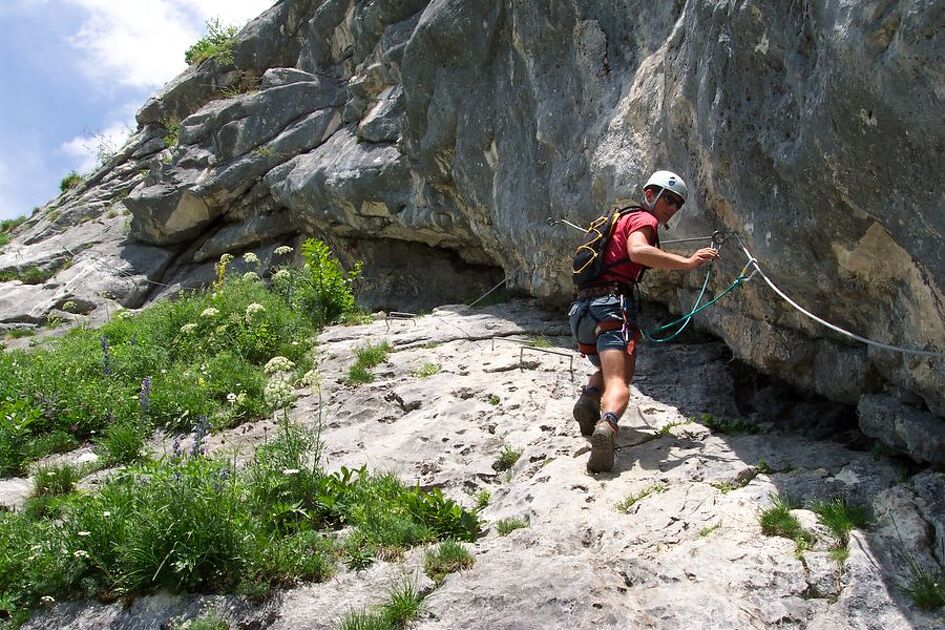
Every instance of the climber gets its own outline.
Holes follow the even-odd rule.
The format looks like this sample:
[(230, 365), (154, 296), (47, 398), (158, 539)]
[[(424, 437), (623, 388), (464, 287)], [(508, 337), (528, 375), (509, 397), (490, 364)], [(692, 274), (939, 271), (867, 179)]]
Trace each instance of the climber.
[(637, 308), (633, 296), (633, 289), (644, 269), (693, 270), (718, 258), (718, 250), (705, 247), (686, 257), (660, 250), (657, 231), (660, 225), (665, 226), (686, 201), (689, 192), (682, 178), (674, 173), (661, 170), (653, 173), (643, 187), (642, 211), (630, 212), (620, 217), (603, 254), (603, 271), (589, 286), (578, 291), (569, 310), (570, 328), (579, 348), (598, 370), (590, 376), (572, 411), (583, 436), (590, 436), (592, 447), (587, 467), (590, 472), (610, 471), (613, 467), (618, 421), (626, 409), (629, 399), (629, 386), (635, 373), (636, 343), (640, 333), (636, 325)]

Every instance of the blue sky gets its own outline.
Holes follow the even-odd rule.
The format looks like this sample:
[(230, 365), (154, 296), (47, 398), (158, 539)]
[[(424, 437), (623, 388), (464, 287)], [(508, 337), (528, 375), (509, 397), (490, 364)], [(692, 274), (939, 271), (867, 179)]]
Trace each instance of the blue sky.
[(274, 4), (273, 0), (0, 0), (0, 131), (0, 220), (26, 214), (58, 196), (60, 180), (70, 171), (87, 172), (95, 166), (100, 149), (117, 149), (134, 129), (134, 115), (150, 95), (185, 69), (184, 51), (205, 33), (206, 20), (218, 18), (223, 24), (241, 26)]

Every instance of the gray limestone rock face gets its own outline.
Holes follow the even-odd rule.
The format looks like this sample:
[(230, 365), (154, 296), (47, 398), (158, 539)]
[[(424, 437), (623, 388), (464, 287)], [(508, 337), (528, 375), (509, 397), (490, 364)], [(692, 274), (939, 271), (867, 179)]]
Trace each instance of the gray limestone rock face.
[(938, 416), (904, 405), (892, 396), (875, 395), (862, 397), (857, 406), (860, 428), (866, 435), (876, 438), (891, 448), (907, 453), (919, 461), (945, 465), (945, 427)]

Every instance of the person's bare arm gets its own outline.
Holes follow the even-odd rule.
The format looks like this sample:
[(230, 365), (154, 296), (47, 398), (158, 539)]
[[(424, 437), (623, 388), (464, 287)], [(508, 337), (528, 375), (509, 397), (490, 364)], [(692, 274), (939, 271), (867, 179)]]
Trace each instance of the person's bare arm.
[(718, 250), (711, 248), (704, 248), (697, 251), (690, 256), (686, 257), (662, 250), (649, 244), (649, 240), (652, 235), (652, 228), (647, 226), (630, 233), (627, 242), (627, 249), (629, 257), (633, 262), (657, 269), (684, 270), (692, 270), (719, 258)]

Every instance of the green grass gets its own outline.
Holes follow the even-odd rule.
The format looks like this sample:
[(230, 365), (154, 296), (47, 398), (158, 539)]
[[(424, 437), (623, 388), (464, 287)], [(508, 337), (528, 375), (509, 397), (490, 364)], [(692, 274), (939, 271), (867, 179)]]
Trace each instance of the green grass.
[(676, 420), (678, 421), (673, 421), (663, 426), (657, 431), (657, 435), (661, 436), (672, 435), (672, 429), (677, 426), (684, 425), (690, 422), (686, 420)]
[(818, 521), (829, 529), (841, 544), (845, 546), (849, 540), (849, 533), (855, 528), (864, 529), (872, 525), (872, 515), (867, 507), (848, 503), (844, 498), (836, 498), (831, 501), (812, 501), (809, 508), (817, 515)]
[(490, 394), (487, 399), (487, 402), (491, 405), (495, 406), (499, 404), (501, 402), (501, 398), (498, 395), (494, 394)]
[(747, 433), (753, 434), (758, 432), (758, 427), (752, 423), (744, 419), (736, 418), (717, 418), (708, 413), (704, 413), (699, 416), (691, 419), (694, 422), (701, 424), (716, 433), (730, 434)]
[(721, 527), (721, 522), (714, 525), (708, 526), (703, 528), (699, 530), (698, 535), (701, 539), (702, 538), (708, 537), (711, 533), (715, 531)]
[(791, 512), (793, 506), (790, 501), (772, 493), (769, 497), (772, 503), (771, 507), (764, 509), (759, 516), (763, 534), (770, 536), (776, 536), (794, 539), (802, 529), (798, 519)]
[(403, 578), (400, 582), (389, 588), (387, 601), (379, 606), (368, 610), (355, 610), (346, 614), (339, 623), (340, 630), (397, 630), (408, 627), (411, 622), (419, 616), (423, 606), (424, 594), (419, 591), (414, 583), (407, 578)]
[(522, 451), (514, 449), (506, 445), (501, 450), (493, 466), (496, 471), (501, 472), (510, 470), (517, 462), (522, 455)]
[(628, 513), (633, 506), (643, 499), (654, 494), (658, 494), (664, 492), (667, 487), (663, 484), (658, 483), (651, 485), (636, 493), (630, 495), (615, 505), (615, 509), (621, 512)]
[(68, 464), (56, 464), (39, 467), (33, 478), (34, 496), (51, 496), (64, 495), (73, 491), (81, 476), (79, 469)]
[(411, 373), (413, 377), (420, 378), (426, 378), (435, 375), (441, 371), (441, 365), (437, 363), (426, 363), (418, 369)]
[(174, 625), (172, 630), (229, 630), (230, 626), (217, 611), (213, 611), (198, 618)]
[(349, 367), (347, 379), (348, 383), (354, 385), (364, 384), (373, 382), (374, 376), (372, 369), (384, 362), (391, 351), (391, 346), (386, 340), (378, 344), (362, 346), (355, 349), (354, 353), (356, 358), (355, 362)]
[(475, 561), (474, 557), (469, 553), (463, 545), (454, 541), (443, 541), (436, 549), (425, 554), (423, 562), (424, 571), (432, 580), (438, 584), (442, 582), (448, 574), (460, 571), (472, 567)]
[(920, 566), (913, 560), (910, 564), (910, 576), (903, 589), (909, 598), (922, 610), (931, 611), (939, 609), (945, 606), (945, 575), (939, 572), (934, 572)]
[(491, 493), (487, 490), (484, 489), (477, 493), (475, 497), (476, 507), (477, 511), (481, 511), (487, 507), (491, 499)]
[(791, 512), (793, 506), (790, 501), (777, 495), (772, 494), (768, 496), (772, 503), (772, 506), (762, 511), (759, 517), (762, 531), (765, 535), (783, 537), (795, 541), (795, 555), (799, 557), (813, 546), (815, 539), (812, 533), (804, 529), (796, 517)]
[[(325, 474), (318, 461), (320, 446), (314, 433), (284, 421), (273, 439), (260, 449), (245, 469), (235, 469), (231, 461), (202, 456), (198, 448), (157, 461), (134, 464), (116, 473), (94, 493), (64, 495), (60, 506), (45, 513), (0, 513), (0, 594), (16, 604), (16, 610), (34, 608), (46, 594), (60, 600), (91, 596), (108, 597), (166, 589), (172, 592), (239, 593), (260, 597), (272, 588), (290, 587), (300, 581), (321, 581), (329, 577), (350, 548), (367, 556), (442, 540), (475, 540), (480, 530), (477, 518), (437, 490), (428, 492), (406, 486), (390, 475), (370, 475), (365, 469)], [(397, 625), (410, 618), (415, 592), (404, 585), (392, 591), (386, 614)]]
[(523, 520), (519, 518), (512, 517), (510, 518), (501, 519), (495, 522), (495, 526), (497, 533), (501, 536), (505, 536), (515, 530), (527, 527), (527, 523)]
[[(21, 474), (29, 461), (92, 440), (112, 462), (136, 462), (145, 438), (155, 429), (191, 430), (203, 415), (213, 427), (226, 427), (269, 415), (274, 401), (266, 397), (267, 378), (262, 369), (270, 359), (281, 355), (295, 364), (295, 371), (286, 377), (293, 382), (311, 367), (310, 345), (320, 325), (343, 316), (354, 303), (347, 280), (320, 248), (309, 256), (320, 271), (342, 281), (334, 290), (315, 293), (312, 267), (285, 273), (284, 280), (270, 290), (264, 284), (226, 274), (227, 262), (218, 265), (218, 276), (211, 290), (183, 293), (178, 299), (162, 301), (138, 314), (119, 313), (98, 330), (77, 328), (33, 351), (10, 351), (0, 354), (0, 475)], [(147, 404), (141, 401), (143, 380), (150, 379)], [(334, 301), (317, 309), (310, 306), (320, 298)]]
[(553, 345), (547, 338), (541, 335), (533, 335), (528, 337), (526, 344), (530, 347), (539, 348), (549, 348)]

